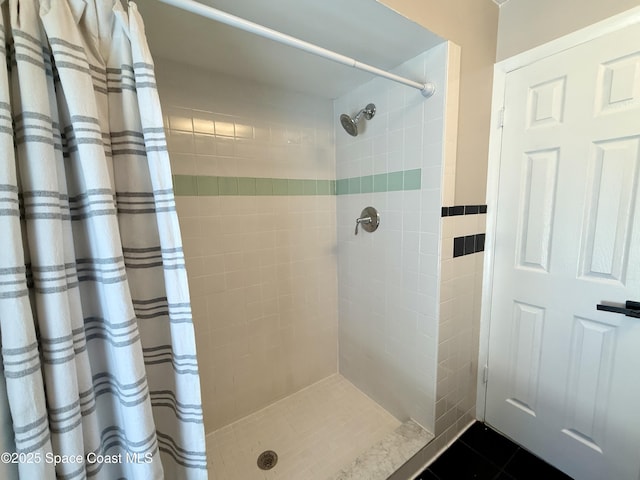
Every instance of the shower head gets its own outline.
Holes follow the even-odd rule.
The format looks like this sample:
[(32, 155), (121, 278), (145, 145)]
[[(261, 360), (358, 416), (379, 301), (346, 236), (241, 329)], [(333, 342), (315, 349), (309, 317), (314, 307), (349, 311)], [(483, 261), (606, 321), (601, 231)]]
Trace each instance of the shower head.
[(357, 129), (357, 124), (350, 116), (346, 114), (342, 114), (340, 117), (340, 121), (342, 126), (346, 132), (350, 135), (355, 137), (358, 134)]
[(354, 137), (358, 135), (358, 124), (360, 119), (363, 115), (368, 121), (374, 117), (376, 110), (375, 104), (370, 103), (363, 109), (359, 111), (357, 115), (353, 118), (346, 114), (341, 114), (340, 119), (341, 125), (348, 134)]

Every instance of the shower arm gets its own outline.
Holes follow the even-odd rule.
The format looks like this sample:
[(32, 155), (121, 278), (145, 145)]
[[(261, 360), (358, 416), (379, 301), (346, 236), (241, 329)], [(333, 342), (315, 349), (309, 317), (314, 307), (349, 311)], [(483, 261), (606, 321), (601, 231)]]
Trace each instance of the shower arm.
[(294, 37), (227, 13), (192, 0), (157, 0), (175, 7), (228, 25), (281, 43), (359, 70), (365, 71), (373, 74), (419, 90), (425, 98), (431, 97), (435, 92), (435, 84), (431, 82), (423, 83), (417, 82), (356, 60), (346, 56)]
[(365, 109), (364, 108), (360, 110), (353, 118), (356, 123), (358, 122), (361, 116), (365, 113)]

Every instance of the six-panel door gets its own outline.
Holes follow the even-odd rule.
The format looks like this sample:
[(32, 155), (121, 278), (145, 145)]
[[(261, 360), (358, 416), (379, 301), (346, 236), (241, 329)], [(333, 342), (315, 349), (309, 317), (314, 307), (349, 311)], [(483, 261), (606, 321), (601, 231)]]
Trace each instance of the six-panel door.
[(507, 74), (492, 298), (486, 416), (487, 422), (576, 479), (638, 480), (640, 472), (640, 319), (595, 310), (598, 303), (640, 300), (640, 200), (637, 183), (640, 172), (640, 26), (632, 26), (552, 56)]

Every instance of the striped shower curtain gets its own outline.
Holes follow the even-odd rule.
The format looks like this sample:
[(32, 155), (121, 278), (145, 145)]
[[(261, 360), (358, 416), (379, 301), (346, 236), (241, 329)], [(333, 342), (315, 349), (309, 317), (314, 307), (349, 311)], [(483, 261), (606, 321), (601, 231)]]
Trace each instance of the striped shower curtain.
[(8, 61), (0, 70), (0, 328), (2, 368), (0, 395), (0, 478), (32, 480), (63, 479), (207, 479), (199, 380), (186, 275), (154, 71), (141, 20), (132, 2), (126, 12), (119, 0), (1, 0), (0, 46)]

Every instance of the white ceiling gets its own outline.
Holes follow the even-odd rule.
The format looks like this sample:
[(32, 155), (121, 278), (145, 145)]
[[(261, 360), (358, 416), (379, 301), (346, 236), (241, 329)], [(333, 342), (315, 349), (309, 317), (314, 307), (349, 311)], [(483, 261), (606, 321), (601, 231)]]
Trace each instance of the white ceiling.
[[(183, 11), (155, 0), (136, 0), (145, 22), (148, 41), (153, 55), (179, 62), (296, 91), (329, 98), (336, 98), (373, 77), (371, 75), (219, 23)], [(381, 68), (390, 69), (442, 42), (441, 38), (376, 1), (370, 0), (199, 0), (202, 3)], [(411, 79), (422, 82), (427, 79)]]

